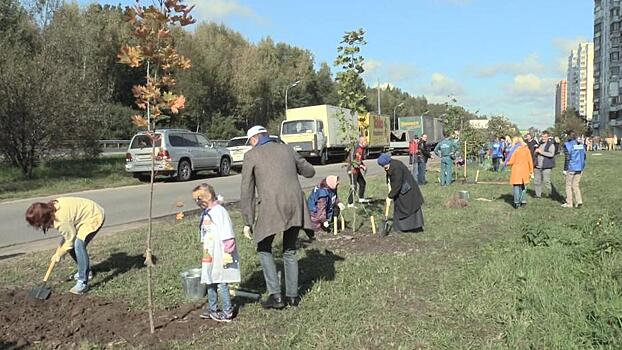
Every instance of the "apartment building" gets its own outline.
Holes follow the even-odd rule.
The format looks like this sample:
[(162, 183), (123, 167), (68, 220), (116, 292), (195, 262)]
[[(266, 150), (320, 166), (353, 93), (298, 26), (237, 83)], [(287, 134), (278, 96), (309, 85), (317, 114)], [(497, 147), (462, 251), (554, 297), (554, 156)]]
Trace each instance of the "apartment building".
[(620, 69), (622, 65), (622, 58), (621, 5), (620, 0), (594, 0), (594, 7), (594, 97), (594, 109), (592, 126), (596, 135), (606, 136), (615, 133), (618, 137), (622, 137), (622, 99), (620, 95), (622, 88), (620, 84)]
[(562, 80), (557, 83), (556, 87), (555, 104), (555, 123), (559, 122), (563, 113), (563, 112), (567, 110), (567, 80)]
[(583, 42), (579, 44), (577, 50), (572, 50), (568, 60), (567, 87), (567, 108), (575, 110), (590, 123), (593, 118), (593, 109), (594, 105), (593, 98), (594, 75), (593, 77), (594, 63), (594, 43)]

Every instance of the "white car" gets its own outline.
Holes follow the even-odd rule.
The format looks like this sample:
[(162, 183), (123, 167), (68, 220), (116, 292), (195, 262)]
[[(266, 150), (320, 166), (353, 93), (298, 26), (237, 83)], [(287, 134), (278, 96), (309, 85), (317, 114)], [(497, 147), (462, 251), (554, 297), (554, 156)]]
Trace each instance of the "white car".
[[(244, 156), (245, 153), (253, 147), (248, 143), (248, 139), (245, 135), (240, 137), (235, 137), (229, 140), (226, 148), (229, 150), (232, 160), (231, 168), (239, 171), (242, 167)], [(270, 135), (270, 138), (274, 140), (279, 143), (285, 143), (278, 136)]]

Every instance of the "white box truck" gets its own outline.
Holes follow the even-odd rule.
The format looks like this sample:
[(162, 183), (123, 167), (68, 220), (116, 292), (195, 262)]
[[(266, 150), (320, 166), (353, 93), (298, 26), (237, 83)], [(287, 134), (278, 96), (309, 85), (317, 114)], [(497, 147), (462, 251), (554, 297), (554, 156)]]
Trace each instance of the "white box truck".
[(318, 159), (321, 164), (325, 164), (329, 158), (335, 158), (344, 159), (347, 155), (346, 147), (348, 147), (347, 140), (339, 124), (339, 113), (343, 113), (344, 117), (353, 128), (358, 128), (357, 114), (348, 109), (338, 107), (329, 105), (317, 105), (312, 106), (290, 109), (286, 111), (286, 119), (281, 124), (280, 136), (283, 141), (291, 146), (300, 154), (304, 157)]

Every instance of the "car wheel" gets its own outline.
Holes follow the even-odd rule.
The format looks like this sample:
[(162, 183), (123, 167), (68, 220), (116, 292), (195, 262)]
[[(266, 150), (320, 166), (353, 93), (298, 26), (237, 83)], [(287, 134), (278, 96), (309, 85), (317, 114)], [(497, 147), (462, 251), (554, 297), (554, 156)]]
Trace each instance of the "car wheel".
[(188, 160), (183, 160), (179, 162), (179, 164), (177, 172), (177, 180), (180, 181), (186, 181), (190, 180), (192, 175), (192, 171), (190, 163)]
[(225, 157), (224, 156), (221, 160), (220, 165), (218, 172), (218, 175), (221, 176), (227, 176), (230, 174), (231, 166), (229, 158)]
[(323, 150), (320, 157), (320, 164), (322, 165), (326, 165), (328, 161), (328, 154), (326, 150)]

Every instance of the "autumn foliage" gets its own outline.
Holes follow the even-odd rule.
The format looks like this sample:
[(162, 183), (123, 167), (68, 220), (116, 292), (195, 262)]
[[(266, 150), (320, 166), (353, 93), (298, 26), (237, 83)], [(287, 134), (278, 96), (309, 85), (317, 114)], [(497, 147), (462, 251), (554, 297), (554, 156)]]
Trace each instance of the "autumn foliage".
[(144, 85), (135, 85), (132, 90), (136, 105), (145, 114), (138, 114), (131, 117), (133, 123), (140, 127), (153, 128), (159, 117), (166, 115), (171, 116), (179, 113), (185, 106), (185, 96), (175, 94), (173, 90), (177, 82), (174, 76), (175, 70), (187, 70), (191, 68), (191, 60), (176, 52), (170, 27), (178, 26), (182, 27), (195, 23), (195, 19), (190, 14), (194, 6), (183, 5), (183, 0), (161, 0), (159, 8), (153, 5), (146, 7), (141, 6), (139, 1), (132, 7), (127, 7), (124, 12), (125, 20), (133, 27), (134, 43), (122, 46), (117, 56), (118, 62), (134, 68), (147, 67), (146, 81)]

